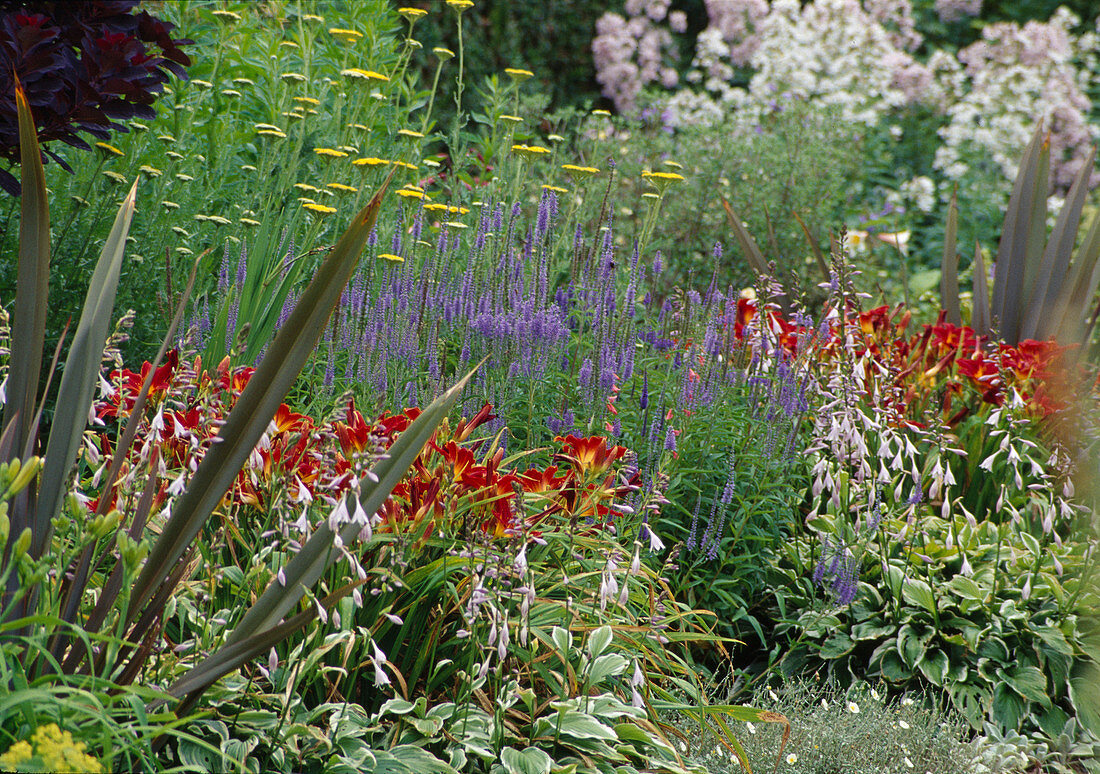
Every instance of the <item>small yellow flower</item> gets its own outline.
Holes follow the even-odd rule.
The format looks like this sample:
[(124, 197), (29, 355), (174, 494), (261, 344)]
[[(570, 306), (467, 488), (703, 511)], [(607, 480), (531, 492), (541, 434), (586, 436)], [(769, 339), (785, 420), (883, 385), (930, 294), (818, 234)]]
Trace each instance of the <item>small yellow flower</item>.
[(88, 201), (82, 197), (75, 195), (71, 195), (70, 198), (71, 200), (81, 206), (88, 206)]
[(241, 21), (241, 15), (231, 11), (219, 9), (212, 11), (212, 15), (224, 21)]
[(330, 183), (326, 186), (332, 189), (338, 191), (346, 193), (355, 193), (359, 190), (355, 187), (339, 183)]
[(242, 224), (251, 227), (257, 227), (261, 225), (260, 221), (251, 218), (243, 217), (238, 220)]
[(192, 216), (194, 221), (201, 222), (205, 222), (209, 220), (209, 217), (203, 214), (196, 214)]
[(205, 80), (199, 79), (192, 79), (190, 82), (194, 85), (206, 89), (213, 88), (213, 83)]
[(336, 212), (336, 208), (331, 207), (313, 202), (305, 202), (301, 205), (306, 209), (321, 215), (331, 214)]
[(675, 161), (669, 160), (665, 160), (661, 162), (664, 166), (676, 169), (683, 169), (683, 165)]
[(309, 21), (323, 24), (325, 20), (324, 17), (318, 15), (312, 14), (305, 14), (300, 17), (303, 21)]
[(289, 72), (279, 75), (281, 79), (289, 83), (299, 83), (304, 82), (307, 80), (304, 75), (299, 73)]
[(684, 180), (683, 176), (677, 173), (667, 172), (657, 172), (647, 171), (642, 173), (642, 177), (652, 184), (662, 194), (671, 184)]
[(175, 248), (175, 252), (179, 254), (187, 256), (193, 254), (193, 251), (185, 247), (181, 246)]
[(337, 148), (350, 154), (359, 154), (359, 149), (353, 146), (342, 145)]
[(96, 142), (95, 146), (103, 152), (105, 156), (124, 156), (124, 153), (119, 149), (105, 142)]
[(143, 123), (131, 121), (129, 126), (135, 129), (140, 132), (148, 131), (149, 127)]
[(603, 116), (610, 117), (611, 115), (610, 111), (603, 109), (595, 109), (591, 111), (591, 115)]
[(287, 135), (279, 129), (261, 129), (257, 131), (257, 135), (274, 137), (282, 139), (282, 138), (286, 138)]
[(165, 155), (174, 160), (180, 160), (184, 159), (184, 155), (174, 151), (169, 150), (165, 152)]
[(246, 77), (236, 77), (232, 79), (233, 84), (240, 85), (254, 86), (255, 82), (251, 79)]
[(164, 208), (170, 210), (174, 210), (179, 209), (179, 204), (168, 200), (165, 200), (160, 203)]
[(528, 160), (534, 160), (543, 155), (550, 153), (549, 149), (538, 146), (533, 146), (525, 144), (511, 145), (512, 152)]
[(171, 230), (179, 236), (183, 238), (190, 238), (191, 234), (181, 227), (177, 226), (173, 226)]
[(397, 131), (397, 135), (408, 138), (413, 139), (424, 139), (424, 134), (420, 132), (403, 128)]
[(282, 111), (281, 115), (292, 120), (300, 120), (305, 118), (305, 114), (300, 112), (297, 109), (292, 111)]
[(259, 170), (253, 165), (246, 164), (241, 166), (241, 169), (244, 171), (255, 172)]
[(397, 12), (411, 23), (415, 23), (416, 20), (426, 15), (427, 11), (423, 9), (411, 7), (400, 7)]
[(522, 118), (518, 116), (507, 114), (501, 114), (499, 117), (500, 120), (506, 121), (512, 123), (518, 124), (523, 122)]
[(436, 168), (441, 166), (440, 162), (436, 160), (431, 158), (423, 159), (420, 161), (423, 165), (431, 167)]
[(563, 164), (561, 168), (567, 172), (575, 180), (579, 180), (597, 175), (601, 171), (597, 168), (589, 166), (582, 166), (571, 164)]
[(295, 49), (299, 49), (300, 47), (298, 43), (292, 40), (286, 40), (284, 41), (280, 41), (279, 45), (286, 48)]
[(178, 179), (184, 182), (190, 182), (194, 180), (193, 176), (183, 173), (176, 173), (175, 176)]
[(425, 199), (424, 191), (407, 188), (396, 190), (396, 194), (404, 198), (417, 199)]
[(455, 10), (460, 14), (474, 5), (473, 0), (446, 0), (448, 6)]
[(321, 147), (317, 147), (313, 149), (315, 154), (318, 156), (336, 158), (341, 158), (349, 156), (346, 152), (331, 148)]
[(436, 57), (442, 61), (446, 61), (452, 59), (455, 55), (453, 51), (444, 47), (434, 47), (432, 50)]
[(340, 74), (344, 77), (369, 81), (387, 82), (390, 80), (387, 76), (372, 70), (367, 70), (359, 68), (350, 68), (341, 70)]
[(451, 221), (447, 221), (442, 224), (448, 228), (457, 229), (464, 229), (468, 228), (467, 224)]
[(113, 182), (120, 184), (127, 182), (125, 176), (116, 172), (109, 170), (105, 170), (101, 173)]
[(505, 68), (504, 72), (513, 80), (517, 82), (522, 82), (534, 76), (533, 72), (529, 70), (517, 68)]
[(547, 136), (548, 140), (555, 143), (562, 142), (566, 139), (562, 136), (557, 134), (551, 134)]
[(234, 98), (239, 98), (242, 96), (240, 92), (236, 90), (232, 89), (223, 89), (220, 93), (224, 96)]
[(149, 177), (158, 177), (162, 175), (162, 171), (156, 168), (149, 165), (142, 165), (139, 167), (139, 171), (145, 173)]
[(160, 134), (162, 135), (157, 135), (157, 139), (167, 144), (173, 144), (177, 141), (172, 135), (164, 134)]
[(377, 256), (378, 258), (393, 262), (400, 263), (404, 261), (404, 257), (390, 253), (382, 253)]
[(360, 130), (366, 132), (371, 132), (372, 130), (371, 128), (365, 125), (357, 123), (352, 124), (348, 124), (348, 128), (352, 128)]
[(293, 101), (297, 102), (316, 106), (320, 104), (319, 100), (311, 97), (303, 96), (297, 96), (293, 98)]
[(391, 163), (389, 160), (373, 157), (368, 157), (366, 158), (360, 158), (353, 161), (352, 164), (356, 166), (370, 166), (370, 167), (387, 165)]
[(313, 198), (305, 197), (297, 197), (297, 201), (304, 204), (309, 203), (317, 203)]
[(304, 183), (295, 183), (293, 187), (302, 191), (313, 193), (317, 193), (320, 189), (310, 184)]
[(208, 220), (218, 225), (230, 225), (231, 221), (226, 218), (222, 216), (215, 215), (213, 216), (209, 216)]
[(564, 194), (568, 193), (568, 189), (563, 188), (558, 186), (547, 184), (543, 184), (541, 187), (546, 190), (558, 193)]
[(363, 37), (363, 34), (354, 30), (338, 28), (330, 28), (327, 32), (347, 44), (354, 43)]
[(418, 166), (412, 163), (398, 160), (391, 162), (396, 166), (400, 166), (410, 170), (417, 170)]

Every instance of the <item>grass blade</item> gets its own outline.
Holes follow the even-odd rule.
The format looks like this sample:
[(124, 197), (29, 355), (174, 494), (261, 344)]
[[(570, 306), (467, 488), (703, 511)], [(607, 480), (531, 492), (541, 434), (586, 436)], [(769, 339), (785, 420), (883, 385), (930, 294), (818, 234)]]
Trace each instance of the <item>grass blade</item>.
[(1033, 338), (1046, 339), (1058, 330), (1060, 320), (1054, 311), (1059, 301), (1072, 293), (1072, 287), (1069, 283), (1070, 263), (1084, 206), (1086, 202), (1088, 180), (1094, 167), (1095, 147), (1090, 150), (1085, 163), (1076, 175), (1059, 214), (1043, 254), (1035, 281), (1033, 294), (1021, 332), (1021, 338)]
[(66, 409), (56, 413), (50, 432), (41, 478), (31, 549), (33, 557), (41, 556), (50, 537), (52, 521), (59, 509), (68, 476), (78, 453), (97, 384), (104, 348), (109, 333), (121, 266), (125, 250), (125, 242), (135, 208), (137, 184), (136, 179), (116, 216), (113, 227), (107, 238), (90, 282), (82, 311), (66, 361), (57, 397), (57, 405)]
[(943, 253), (941, 265), (941, 273), (940, 288), (942, 305), (947, 314), (947, 322), (957, 326), (962, 326), (960, 306), (958, 280), (958, 268), (959, 258), (957, 250), (958, 213), (957, 200), (957, 185), (950, 200), (945, 231)]
[[(12, 426), (11, 447), (4, 457), (18, 456), (26, 446), (32, 424), (41, 370), (41, 362), (45, 341), (50, 255), (50, 223), (45, 178), (34, 122), (26, 96), (20, 83), (16, 79), (16, 96), (20, 145), (20, 161), (22, 188), (16, 294), (11, 330), (11, 349), (6, 402), (3, 409), (3, 427)], [(17, 535), (29, 524), (12, 521), (11, 535)]]
[(991, 335), (991, 309), (987, 281), (987, 274), (982, 256), (980, 243), (976, 241), (973, 265), (973, 305), (971, 326), (979, 336), (987, 337)]
[(1023, 299), (1027, 246), (1029, 242), (1037, 179), (1040, 175), (1040, 147), (1043, 142), (1043, 128), (1040, 124), (1033, 135), (1024, 153), (1008, 204), (996, 261), (996, 275), (993, 289), (990, 316), (998, 321), (998, 336), (1009, 343), (1015, 343), (1015, 336), (1018, 330), (1018, 319), (1013, 320), (1014, 309), (1017, 315)]
[(755, 241), (742, 224), (741, 220), (734, 212), (728, 201), (723, 198), (722, 203), (734, 232), (734, 236), (754, 271), (760, 276), (770, 276), (770, 271), (763, 255)]

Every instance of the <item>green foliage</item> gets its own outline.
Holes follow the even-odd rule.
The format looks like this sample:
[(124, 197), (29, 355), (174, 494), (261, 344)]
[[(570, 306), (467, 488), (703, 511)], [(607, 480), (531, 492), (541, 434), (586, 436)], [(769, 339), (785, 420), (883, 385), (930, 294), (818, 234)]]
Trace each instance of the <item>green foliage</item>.
[[(859, 146), (855, 133), (831, 112), (806, 103), (792, 102), (779, 105), (758, 128), (731, 129), (726, 125), (681, 128), (671, 134), (662, 129), (658, 115), (639, 126), (623, 125), (596, 146), (593, 158), (614, 157), (626, 189), (618, 198), (627, 205), (616, 213), (617, 223), (630, 222), (636, 233), (642, 230), (644, 207), (637, 197), (646, 189), (634, 183), (645, 168), (683, 173), (688, 182), (664, 198), (660, 226), (653, 231), (650, 248), (661, 250), (673, 272), (664, 282), (687, 287), (704, 283), (717, 271), (718, 287), (751, 285), (756, 277), (746, 258), (729, 249), (720, 261), (713, 258), (715, 243), (734, 244), (720, 199), (727, 199), (761, 247), (766, 260), (776, 262), (776, 278), (793, 289), (810, 292), (822, 279), (805, 232), (795, 216), (802, 219), (815, 245), (828, 252), (829, 234), (839, 221), (858, 162)], [(664, 160), (683, 166), (668, 167)]]

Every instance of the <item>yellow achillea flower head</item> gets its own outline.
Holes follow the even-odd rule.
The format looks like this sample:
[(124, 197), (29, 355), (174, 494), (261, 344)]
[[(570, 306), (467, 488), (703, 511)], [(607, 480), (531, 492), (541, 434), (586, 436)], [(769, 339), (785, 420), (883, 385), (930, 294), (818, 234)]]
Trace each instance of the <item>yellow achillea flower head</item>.
[(304, 75), (299, 73), (289, 72), (280, 75), (281, 79), (288, 82), (299, 83), (304, 82), (307, 80)]
[(302, 206), (306, 209), (318, 214), (323, 215), (331, 214), (336, 212), (336, 208), (331, 207), (313, 202), (303, 202)]
[(355, 193), (359, 190), (355, 187), (340, 183), (330, 183), (325, 187), (345, 193)]
[(239, 218), (239, 222), (244, 225), (251, 227), (257, 227), (261, 225), (261, 222), (251, 218), (243, 217)]
[(595, 109), (591, 111), (592, 116), (593, 115), (603, 116), (610, 117), (611, 115), (610, 111), (603, 109)]
[(516, 82), (521, 82), (533, 77), (534, 73), (529, 70), (517, 68), (507, 68), (503, 71)]
[(313, 148), (315, 154), (318, 156), (336, 158), (341, 158), (349, 156), (346, 152), (332, 148), (320, 147)]
[(538, 146), (533, 146), (525, 144), (517, 144), (511, 146), (512, 152), (528, 160), (533, 160), (550, 153), (549, 149)]
[(400, 263), (404, 261), (404, 257), (390, 253), (380, 253), (377, 257), (381, 259), (397, 263)]
[(396, 191), (396, 194), (404, 198), (419, 199), (424, 199), (426, 195), (422, 190), (417, 190), (409, 188), (404, 188)]
[(297, 102), (316, 106), (321, 104), (319, 100), (311, 97), (303, 96), (297, 96), (293, 98), (293, 101)]
[(241, 15), (231, 11), (219, 9), (212, 11), (212, 15), (224, 21), (241, 21)]
[(143, 165), (139, 167), (139, 171), (145, 173), (149, 177), (157, 177), (161, 176), (162, 172), (158, 169), (149, 165)]
[(597, 175), (601, 171), (597, 168), (589, 166), (582, 166), (571, 164), (563, 164), (561, 168), (567, 172), (574, 180), (578, 180)]
[(473, 0), (446, 0), (448, 6), (455, 10), (460, 14), (464, 11), (474, 6)]
[(400, 7), (397, 12), (411, 23), (415, 23), (416, 20), (426, 15), (427, 11), (423, 9), (411, 7)]
[(293, 187), (306, 192), (316, 193), (319, 192), (318, 188), (310, 184), (304, 183), (295, 183)]
[(673, 183), (683, 181), (684, 177), (678, 173), (666, 172), (657, 172), (647, 171), (642, 173), (642, 177), (649, 182), (662, 193)]
[(424, 136), (424, 134), (420, 132), (403, 128), (398, 130), (397, 133), (400, 136), (412, 139), (422, 139)]
[(360, 158), (353, 161), (352, 164), (356, 166), (378, 166), (387, 165), (391, 163), (389, 160), (373, 157), (369, 157), (365, 158)]
[(116, 172), (109, 170), (105, 170), (101, 173), (113, 182), (121, 184), (126, 182), (125, 176)]
[(400, 166), (410, 170), (414, 170), (419, 169), (417, 165), (412, 163), (398, 160), (391, 162), (396, 166)]
[(363, 34), (355, 30), (336, 28), (330, 28), (327, 32), (347, 44), (353, 43), (362, 38)]
[(435, 55), (442, 61), (446, 61), (453, 58), (456, 54), (451, 50), (444, 47), (434, 47), (432, 50)]
[(501, 114), (498, 119), (505, 121), (518, 124), (523, 122), (522, 118), (518, 116), (507, 114)]
[(543, 184), (541, 187), (546, 190), (558, 193), (564, 194), (568, 193), (568, 189), (548, 184)]
[(96, 142), (95, 146), (103, 152), (107, 156), (124, 156), (124, 153), (119, 149), (105, 142)]
[(324, 23), (325, 19), (321, 16), (313, 14), (305, 14), (300, 17), (304, 21), (309, 21), (319, 23)]
[(390, 80), (388, 77), (375, 71), (358, 68), (350, 68), (341, 70), (340, 74), (345, 77), (350, 78), (370, 81), (387, 82)]

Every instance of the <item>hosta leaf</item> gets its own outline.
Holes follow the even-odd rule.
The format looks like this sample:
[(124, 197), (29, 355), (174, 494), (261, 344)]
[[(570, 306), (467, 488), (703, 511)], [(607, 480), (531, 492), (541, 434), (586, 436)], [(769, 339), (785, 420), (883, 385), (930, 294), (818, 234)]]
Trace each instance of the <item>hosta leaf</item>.
[(925, 581), (910, 577), (902, 588), (903, 599), (911, 604), (916, 604), (932, 614), (936, 611), (935, 599), (931, 588)]
[(1023, 697), (1032, 701), (1039, 703), (1045, 707), (1050, 707), (1050, 699), (1047, 693), (1046, 678), (1038, 668), (1033, 666), (1027, 666), (1013, 665), (1007, 669), (1000, 671), (999, 676), (1014, 690)]
[(946, 653), (940, 650), (932, 650), (918, 663), (917, 667), (927, 680), (935, 685), (940, 686), (944, 684), (948, 669), (948, 659)]
[(1079, 662), (1074, 669), (1074, 673), (1069, 682), (1069, 695), (1077, 714), (1079, 722), (1095, 734), (1100, 735), (1100, 666), (1092, 662)]
[(954, 707), (967, 721), (973, 729), (981, 729), (986, 713), (989, 699), (988, 693), (978, 686), (967, 683), (953, 683), (948, 685), (946, 689)]
[(992, 713), (995, 720), (1005, 728), (1012, 730), (1017, 730), (1027, 710), (1027, 702), (1022, 698), (1005, 683), (995, 686), (992, 705)]
[(508, 774), (549, 774), (553, 762), (550, 756), (544, 751), (534, 747), (529, 747), (521, 751), (510, 747), (505, 747), (501, 752), (501, 762)]

